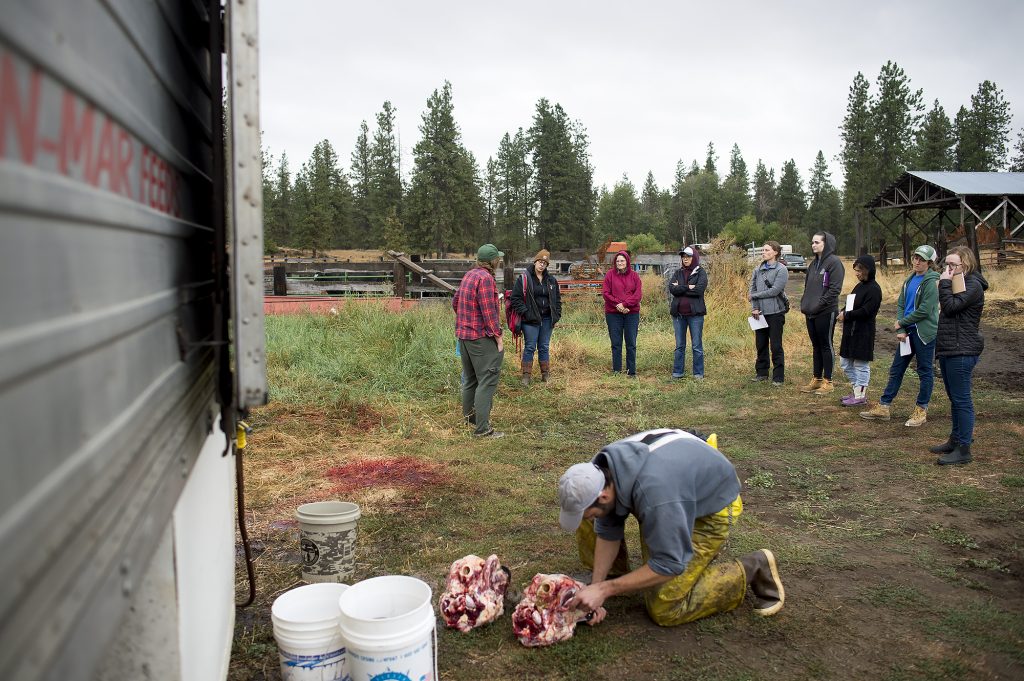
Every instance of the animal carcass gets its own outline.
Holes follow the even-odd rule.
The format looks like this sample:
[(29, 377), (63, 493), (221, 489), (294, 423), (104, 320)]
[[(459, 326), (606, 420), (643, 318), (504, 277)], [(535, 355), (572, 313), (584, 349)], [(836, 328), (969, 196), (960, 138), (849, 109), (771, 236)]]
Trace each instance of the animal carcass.
[(497, 555), (491, 555), (485, 560), (475, 555), (469, 555), (452, 563), (444, 591), (439, 600), (440, 611), (447, 626), (465, 632), (493, 621), (504, 613), (504, 598), (509, 582), (509, 570), (501, 566)]
[(578, 591), (584, 584), (563, 574), (537, 574), (527, 588), (523, 598), (517, 606), (512, 616), (513, 632), (521, 644), (528, 647), (545, 646), (572, 638), (577, 623), (586, 617), (587, 613), (577, 608), (570, 609), (568, 605)]

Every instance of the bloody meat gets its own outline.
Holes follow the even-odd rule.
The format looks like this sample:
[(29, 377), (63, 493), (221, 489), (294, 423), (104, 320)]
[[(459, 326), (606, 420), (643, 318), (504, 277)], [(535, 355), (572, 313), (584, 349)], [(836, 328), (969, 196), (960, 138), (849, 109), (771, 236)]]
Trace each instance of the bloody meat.
[(587, 613), (577, 608), (570, 609), (568, 605), (577, 592), (584, 584), (563, 574), (537, 574), (527, 588), (523, 598), (515, 609), (512, 616), (513, 632), (521, 644), (528, 647), (546, 646), (571, 638), (578, 622), (585, 618)]
[(452, 563), (444, 591), (439, 600), (439, 607), (446, 626), (467, 633), (477, 627), (490, 623), (502, 615), (504, 610), (504, 599), (509, 583), (509, 570), (501, 566), (498, 556), (492, 554), (485, 560), (475, 555), (469, 555)]

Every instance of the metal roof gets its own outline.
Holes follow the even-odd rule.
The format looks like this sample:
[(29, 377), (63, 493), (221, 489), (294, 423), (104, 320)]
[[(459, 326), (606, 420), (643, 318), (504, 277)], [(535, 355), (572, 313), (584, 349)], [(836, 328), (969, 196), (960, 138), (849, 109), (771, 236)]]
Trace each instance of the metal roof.
[(925, 171), (906, 171), (911, 175), (960, 195), (1024, 195), (1024, 173), (970, 172)]

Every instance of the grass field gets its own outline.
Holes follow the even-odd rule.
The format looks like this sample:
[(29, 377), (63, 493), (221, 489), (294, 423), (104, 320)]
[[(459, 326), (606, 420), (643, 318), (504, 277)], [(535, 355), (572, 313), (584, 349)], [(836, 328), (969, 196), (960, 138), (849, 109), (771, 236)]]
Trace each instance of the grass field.
[[(551, 382), (522, 389), (510, 338), (492, 422), (508, 436), (494, 441), (475, 441), (461, 421), (452, 313), (440, 304), (393, 315), (373, 306), (343, 306), (337, 316), (267, 317), (270, 405), (253, 413), (246, 463), (247, 518), (256, 556), (259, 595), (254, 606), (238, 612), (231, 679), (279, 679), (268, 606), (278, 594), (299, 584), (300, 558), (294, 509), (309, 500), (342, 499), (360, 503), (357, 578), (404, 573), (424, 579), (439, 595), (450, 562), (467, 554), (498, 554), (519, 590), (538, 572), (578, 572), (574, 538), (558, 530), (556, 484), (567, 465), (588, 459), (606, 443), (648, 427), (690, 426), (718, 434), (720, 448), (738, 466), (746, 506), (723, 560), (763, 546), (776, 551), (787, 593), (786, 607), (772, 619), (755, 618), (748, 606), (689, 625), (664, 630), (649, 622), (639, 595), (611, 600), (607, 621), (549, 649), (524, 649), (513, 639), (508, 611), (497, 623), (468, 635), (439, 630), (439, 662), (442, 679), (695, 679), (741, 681), (792, 679), (1024, 679), (1024, 398), (1019, 384), (977, 382), (975, 392), (978, 420), (973, 464), (952, 470), (937, 467), (926, 448), (948, 435), (949, 406), (938, 380), (927, 425), (905, 429), (918, 381), (909, 373), (889, 423), (866, 422), (831, 398), (800, 394), (795, 387), (809, 377), (809, 348), (801, 315), (793, 311), (786, 326), (787, 386), (782, 390), (751, 382), (754, 343), (746, 322), (743, 264), (716, 261), (705, 330), (706, 381), (670, 381), (673, 335), (659, 280), (648, 278), (638, 348), (638, 382), (611, 375), (607, 336), (598, 300), (591, 295), (566, 299), (564, 319), (554, 332)], [(891, 350), (878, 343), (869, 396), (876, 398), (884, 384)], [(637, 528), (633, 520), (627, 537), (633, 556), (639, 557)], [(239, 600), (247, 591), (243, 568), (238, 571)], [(888, 305), (899, 283), (885, 282)]]

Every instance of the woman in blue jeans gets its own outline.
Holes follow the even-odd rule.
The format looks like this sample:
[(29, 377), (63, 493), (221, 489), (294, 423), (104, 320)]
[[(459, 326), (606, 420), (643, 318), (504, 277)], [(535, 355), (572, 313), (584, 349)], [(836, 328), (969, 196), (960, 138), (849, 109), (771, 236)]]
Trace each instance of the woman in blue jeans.
[(632, 377), (636, 377), (636, 341), (639, 323), (639, 312), (642, 296), (642, 283), (638, 274), (631, 269), (630, 257), (627, 251), (620, 251), (615, 255), (613, 268), (606, 274), (602, 284), (605, 314), (611, 344), (613, 372), (618, 373), (622, 371), (622, 346), (625, 339), (626, 353), (626, 374)]
[(949, 398), (952, 424), (950, 435), (946, 442), (931, 448), (931, 452), (941, 454), (936, 463), (940, 465), (965, 464), (972, 460), (971, 450), (975, 417), (972, 395), (972, 375), (984, 346), (984, 340), (978, 331), (984, 304), (984, 293), (989, 284), (977, 269), (977, 263), (972, 251), (965, 247), (954, 247), (947, 254), (938, 289), (941, 311), (939, 319), (936, 349), (945, 390)]
[(670, 303), (670, 312), (673, 322), (676, 344), (673, 363), (672, 378), (680, 380), (685, 374), (686, 334), (689, 330), (692, 347), (692, 376), (698, 380), (704, 379), (704, 355), (702, 339), (702, 332), (706, 309), (704, 294), (708, 284), (707, 272), (700, 266), (700, 255), (695, 247), (689, 246), (679, 251), (681, 266), (669, 277), (668, 291), (671, 296)]
[(550, 369), (550, 340), (554, 326), (558, 323), (561, 315), (560, 293), (557, 280), (547, 271), (550, 257), (549, 251), (543, 249), (534, 256), (532, 265), (515, 281), (510, 298), (510, 303), (522, 320), (522, 332), (525, 340), (522, 358), (522, 383), (525, 388), (530, 384), (535, 353), (539, 361), (542, 382), (547, 382)]

